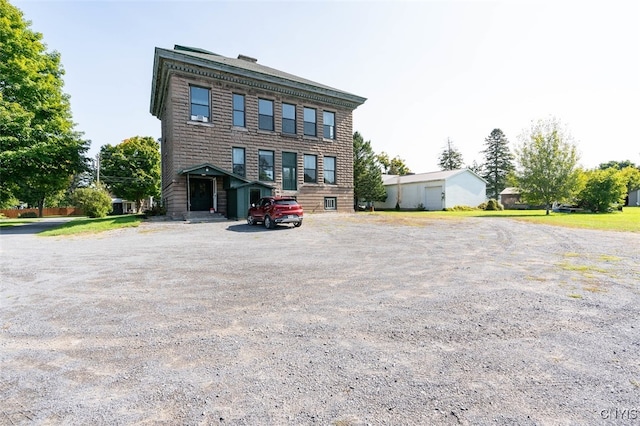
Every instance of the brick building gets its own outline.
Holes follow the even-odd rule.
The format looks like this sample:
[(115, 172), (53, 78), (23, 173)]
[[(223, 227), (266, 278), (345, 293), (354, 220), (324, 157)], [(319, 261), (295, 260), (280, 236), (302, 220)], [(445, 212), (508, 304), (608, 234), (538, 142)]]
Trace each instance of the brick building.
[(215, 211), (231, 218), (245, 217), (249, 205), (265, 195), (294, 195), (306, 211), (353, 211), (353, 172), (352, 111), (367, 99), (261, 65), (256, 59), (241, 55), (236, 58), (228, 58), (204, 50), (176, 45), (173, 50), (156, 48), (154, 62), (150, 111), (161, 120), (162, 182), (162, 198), (168, 215), (177, 219), (188, 218), (201, 212)]

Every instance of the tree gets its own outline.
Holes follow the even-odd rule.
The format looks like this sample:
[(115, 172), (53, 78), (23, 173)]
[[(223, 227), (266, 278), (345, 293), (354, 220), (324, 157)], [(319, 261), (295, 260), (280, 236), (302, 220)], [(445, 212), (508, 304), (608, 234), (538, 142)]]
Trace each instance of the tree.
[(439, 158), (439, 165), (442, 170), (454, 170), (462, 168), (463, 164), (464, 164), (462, 155), (460, 151), (455, 147), (452, 141), (448, 137), (447, 143)]
[(41, 217), (46, 198), (57, 194), (68, 186), (71, 176), (85, 169), (87, 165), (84, 155), (88, 149), (89, 141), (82, 140), (82, 134), (74, 130), (69, 99), (62, 91), (64, 74), (58, 52), (47, 52), (41, 34), (30, 30), (30, 22), (24, 21), (22, 12), (4, 0), (0, 0), (0, 169), (0, 203), (13, 197), (39, 207)]
[(359, 132), (355, 132), (353, 136), (354, 164), (354, 194), (355, 202), (362, 201), (368, 202), (379, 201), (384, 201), (386, 198), (386, 191), (382, 182), (380, 166), (371, 145), (370, 140), (365, 142)]
[(552, 202), (570, 199), (576, 193), (578, 174), (576, 167), (579, 158), (576, 147), (570, 134), (557, 119), (551, 118), (533, 123), (530, 129), (524, 131), (520, 138), (521, 144), (516, 151), (516, 160), (518, 164), (516, 175), (518, 186), (522, 190), (522, 195), (529, 203), (545, 205), (547, 215)]
[(406, 175), (411, 173), (411, 171), (404, 161), (404, 160), (397, 156), (391, 159), (390, 160), (387, 153), (383, 151), (383, 152), (377, 155), (376, 158), (378, 162), (381, 165), (383, 174), (400, 175)]
[(621, 170), (627, 167), (631, 167), (636, 168), (635, 164), (629, 160), (617, 161), (612, 160), (605, 163), (601, 163), (598, 168), (601, 170), (605, 170), (609, 168), (614, 168), (620, 170)]
[(161, 159), (158, 142), (152, 137), (144, 137), (136, 136), (125, 140), (116, 146), (106, 145), (101, 148), (100, 157), (100, 179), (115, 196), (136, 202), (136, 210), (140, 212), (142, 200), (146, 197), (160, 195), (160, 163)]
[(621, 171), (614, 168), (609, 168), (605, 170), (597, 169), (586, 172), (586, 182), (585, 186), (578, 195), (581, 204), (593, 212), (607, 212), (612, 205), (623, 201), (627, 193), (626, 179), (624, 175)]
[(87, 216), (96, 218), (105, 217), (108, 213), (112, 211), (112, 200), (107, 190), (102, 185), (95, 188), (77, 188), (72, 195), (72, 199), (75, 205), (81, 208)]
[(486, 194), (488, 198), (498, 200), (500, 194), (507, 186), (507, 177), (510, 172), (514, 170), (514, 157), (509, 148), (507, 139), (503, 132), (499, 129), (494, 129), (491, 133), (485, 140), (485, 149), (481, 151), (484, 155), (484, 161), (481, 176), (488, 182), (486, 190)]

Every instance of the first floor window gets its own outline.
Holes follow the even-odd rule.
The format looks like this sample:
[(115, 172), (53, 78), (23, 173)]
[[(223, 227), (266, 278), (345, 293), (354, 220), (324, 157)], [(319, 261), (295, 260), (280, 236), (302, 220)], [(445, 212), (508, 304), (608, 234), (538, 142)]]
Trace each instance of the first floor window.
[(232, 160), (233, 164), (233, 173), (237, 175), (245, 177), (245, 148), (233, 148)]
[(274, 116), (273, 101), (262, 99), (258, 99), (259, 121), (259, 129), (263, 130), (274, 131)]
[(323, 111), (323, 137), (327, 139), (335, 139), (335, 113), (331, 112)]
[(336, 157), (324, 157), (324, 180), (325, 184), (331, 184), (336, 185)]
[(245, 96), (240, 94), (233, 94), (233, 126), (241, 127), (245, 127)]
[(324, 200), (324, 209), (327, 210), (336, 210), (337, 208), (337, 201), (336, 197), (325, 197)]
[(210, 93), (209, 89), (195, 86), (190, 86), (190, 108), (191, 120), (207, 121), (208, 122), (210, 118)]
[(316, 109), (304, 107), (304, 117), (303, 115), (304, 122), (304, 135), (309, 136), (317, 136), (316, 129)]
[(282, 103), (282, 132), (289, 134), (296, 134), (296, 106), (292, 104)]
[(259, 150), (259, 180), (264, 181), (274, 181), (274, 151)]
[(296, 153), (283, 152), (282, 157), (282, 177), (283, 181), (282, 184), (283, 190), (297, 190), (297, 157)]
[(314, 155), (304, 155), (304, 183), (317, 183), (317, 157)]

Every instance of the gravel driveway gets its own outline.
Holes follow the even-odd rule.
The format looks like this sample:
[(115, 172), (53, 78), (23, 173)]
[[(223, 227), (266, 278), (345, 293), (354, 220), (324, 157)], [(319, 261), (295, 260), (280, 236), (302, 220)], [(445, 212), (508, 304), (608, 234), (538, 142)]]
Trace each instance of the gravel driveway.
[(234, 221), (210, 223), (148, 222), (139, 227), (90, 236), (44, 238), (23, 233), (1, 234), (0, 339), (0, 424), (314, 424), (331, 425), (392, 424), (535, 425), (640, 424), (640, 235), (533, 225), (502, 218), (390, 221), (381, 216), (365, 214), (309, 215), (301, 228), (280, 227), (271, 231)]

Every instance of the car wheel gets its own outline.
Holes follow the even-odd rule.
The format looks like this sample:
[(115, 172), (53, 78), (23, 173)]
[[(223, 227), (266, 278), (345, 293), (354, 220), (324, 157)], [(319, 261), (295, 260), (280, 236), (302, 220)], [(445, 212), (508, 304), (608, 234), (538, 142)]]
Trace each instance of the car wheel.
[(247, 224), (250, 225), (255, 225), (256, 223), (255, 218), (251, 215), (250, 214), (247, 218)]
[(296, 222), (294, 223), (294, 227), (300, 227), (302, 225), (302, 221), (298, 221), (300, 222)]
[(273, 229), (275, 227), (275, 223), (273, 221), (270, 217), (271, 216), (265, 216), (264, 220), (264, 224), (265, 228), (269, 229)]

